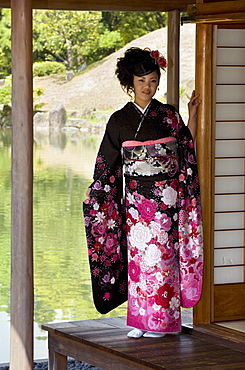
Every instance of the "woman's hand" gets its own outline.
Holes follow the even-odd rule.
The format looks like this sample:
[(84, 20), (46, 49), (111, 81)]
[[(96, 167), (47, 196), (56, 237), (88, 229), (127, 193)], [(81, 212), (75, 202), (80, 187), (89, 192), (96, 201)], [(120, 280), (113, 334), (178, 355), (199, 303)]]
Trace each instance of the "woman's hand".
[(89, 188), (85, 191), (87, 192), (85, 193), (87, 198), (90, 199), (90, 196), (91, 188)]
[(194, 141), (196, 137), (197, 127), (197, 115), (198, 107), (201, 102), (202, 101), (198, 99), (200, 95), (201, 94), (196, 94), (195, 90), (193, 90), (192, 93), (190, 100), (188, 104), (189, 117), (188, 122), (188, 127), (190, 130)]

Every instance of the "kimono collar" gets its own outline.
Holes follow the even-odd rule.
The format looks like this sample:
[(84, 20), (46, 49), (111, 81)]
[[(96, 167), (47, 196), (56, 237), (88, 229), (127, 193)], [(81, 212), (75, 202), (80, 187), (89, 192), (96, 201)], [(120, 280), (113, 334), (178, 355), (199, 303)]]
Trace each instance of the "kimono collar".
[(144, 114), (146, 111), (148, 107), (151, 102), (149, 102), (145, 108), (140, 107), (139, 105), (134, 102), (132, 103), (137, 107), (140, 112)]

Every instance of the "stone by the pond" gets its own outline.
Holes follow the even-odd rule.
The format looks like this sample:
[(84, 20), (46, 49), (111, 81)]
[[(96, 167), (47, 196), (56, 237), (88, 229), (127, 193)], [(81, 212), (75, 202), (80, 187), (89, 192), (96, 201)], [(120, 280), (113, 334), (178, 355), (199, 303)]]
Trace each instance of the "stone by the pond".
[(35, 127), (39, 126), (43, 127), (44, 126), (48, 126), (49, 122), (48, 124), (47, 114), (43, 112), (38, 112), (34, 115), (33, 120), (33, 122)]
[(67, 117), (65, 108), (64, 108), (63, 104), (59, 104), (49, 112), (49, 127), (53, 129), (60, 129), (66, 125), (66, 121)]

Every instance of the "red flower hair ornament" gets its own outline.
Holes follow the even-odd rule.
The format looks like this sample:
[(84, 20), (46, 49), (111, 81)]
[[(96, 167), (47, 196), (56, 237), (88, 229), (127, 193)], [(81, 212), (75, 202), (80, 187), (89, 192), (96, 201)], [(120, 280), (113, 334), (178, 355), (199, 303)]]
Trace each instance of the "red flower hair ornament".
[(155, 63), (158, 64), (161, 69), (165, 70), (166, 66), (167, 68), (167, 63), (166, 59), (162, 56), (158, 50), (152, 50), (150, 53), (151, 56), (154, 60), (155, 58)]

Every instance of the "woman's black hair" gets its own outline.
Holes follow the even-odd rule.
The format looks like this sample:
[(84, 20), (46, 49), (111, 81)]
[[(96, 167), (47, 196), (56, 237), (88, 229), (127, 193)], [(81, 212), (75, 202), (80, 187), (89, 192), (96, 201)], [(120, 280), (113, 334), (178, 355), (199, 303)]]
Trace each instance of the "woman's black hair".
[(148, 49), (141, 49), (136, 47), (132, 47), (127, 49), (123, 57), (119, 58), (118, 59), (115, 73), (118, 78), (123, 89), (130, 97), (133, 90), (133, 80), (134, 76), (143, 76), (155, 71), (157, 72), (159, 79), (161, 74), (159, 65), (156, 61), (151, 55), (151, 51)]

